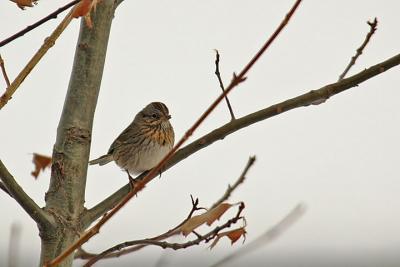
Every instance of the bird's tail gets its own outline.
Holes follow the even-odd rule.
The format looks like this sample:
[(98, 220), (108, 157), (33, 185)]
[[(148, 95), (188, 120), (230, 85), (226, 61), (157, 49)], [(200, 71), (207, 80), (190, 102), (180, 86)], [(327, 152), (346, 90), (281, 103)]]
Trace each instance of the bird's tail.
[(113, 161), (113, 156), (111, 154), (107, 154), (105, 155), (104, 155), (96, 159), (89, 161), (89, 165), (94, 165), (99, 164), (101, 166), (106, 164), (112, 161)]

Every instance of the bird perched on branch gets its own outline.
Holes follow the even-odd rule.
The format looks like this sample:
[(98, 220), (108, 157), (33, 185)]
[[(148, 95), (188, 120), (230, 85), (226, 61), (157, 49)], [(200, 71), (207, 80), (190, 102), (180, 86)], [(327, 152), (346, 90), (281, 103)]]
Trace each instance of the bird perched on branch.
[(153, 168), (161, 161), (172, 148), (174, 144), (174, 131), (172, 126), (169, 121), (171, 117), (168, 109), (166, 105), (160, 102), (153, 102), (149, 104), (136, 115), (133, 121), (115, 140), (111, 145), (106, 155), (104, 155), (96, 159), (89, 161), (90, 165), (98, 164), (101, 166), (113, 161), (121, 168), (127, 171), (130, 181), (132, 178), (130, 174), (135, 175)]

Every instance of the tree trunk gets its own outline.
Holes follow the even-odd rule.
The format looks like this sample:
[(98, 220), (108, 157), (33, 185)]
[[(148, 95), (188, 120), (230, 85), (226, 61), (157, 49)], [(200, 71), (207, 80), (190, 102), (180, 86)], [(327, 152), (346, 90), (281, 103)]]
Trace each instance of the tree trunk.
[[(41, 251), (40, 264), (42, 265), (49, 260), (54, 258), (74, 242), (83, 230), (80, 219), (84, 210), (85, 192), (87, 169), (91, 138), (92, 124), (101, 82), (111, 24), (117, 4), (114, 0), (102, 0), (98, 5), (96, 11), (92, 12), (93, 29), (89, 29), (84, 20), (81, 21), (79, 38), (77, 44), (72, 72), (64, 105), (57, 131), (57, 136), (53, 151), (53, 158), (50, 185), (45, 197), (46, 203), (45, 210), (54, 216), (56, 222), (56, 227), (47, 227), (40, 229), (41, 245)], [(69, 256), (60, 266), (72, 266), (73, 255)]]

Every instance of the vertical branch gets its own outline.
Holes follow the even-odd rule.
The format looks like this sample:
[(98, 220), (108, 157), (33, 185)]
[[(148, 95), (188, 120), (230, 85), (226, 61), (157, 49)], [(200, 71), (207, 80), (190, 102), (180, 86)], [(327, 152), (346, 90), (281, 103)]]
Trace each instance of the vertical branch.
[[(61, 230), (50, 234), (45, 230), (41, 231), (42, 242), (41, 261), (42, 266), (68, 247), (78, 238), (82, 228), (80, 217), (84, 210), (86, 179), (91, 138), (93, 119), (102, 78), (109, 36), (116, 6), (114, 0), (103, 0), (97, 7), (96, 12), (92, 12), (93, 28), (89, 29), (84, 20), (81, 19), (80, 32), (75, 52), (74, 62), (67, 93), (57, 131), (56, 142), (53, 149), (51, 178), (49, 188), (46, 194), (46, 210), (50, 212), (58, 219)], [(57, 266), (72, 266), (73, 254), (62, 262)]]
[[(215, 73), (218, 79), (220, 87), (221, 88), (223, 93), (225, 92), (225, 88), (220, 74), (219, 67), (220, 56), (218, 50), (214, 50), (216, 51), (216, 57), (215, 64), (216, 68)], [(229, 100), (227, 95), (225, 95), (225, 99), (231, 116), (231, 120), (235, 120), (235, 117)]]

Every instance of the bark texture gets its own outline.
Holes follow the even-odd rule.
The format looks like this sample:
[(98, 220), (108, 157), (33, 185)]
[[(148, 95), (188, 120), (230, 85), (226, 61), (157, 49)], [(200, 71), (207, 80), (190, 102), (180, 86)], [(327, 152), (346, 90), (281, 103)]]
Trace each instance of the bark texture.
[[(89, 29), (83, 19), (80, 26), (80, 32), (76, 49), (73, 67), (60, 121), (57, 130), (57, 138), (53, 150), (53, 159), (50, 185), (45, 197), (46, 203), (45, 210), (54, 217), (57, 226), (47, 227), (40, 227), (41, 245), (41, 253), (40, 264), (42, 265), (59, 254), (75, 241), (83, 230), (80, 218), (84, 210), (86, 179), (93, 118), (101, 83), (106, 54), (108, 40), (115, 9), (117, 5), (114, 0), (102, 0), (95, 11), (91, 13), (94, 28)], [(59, 266), (72, 266), (73, 254)]]

